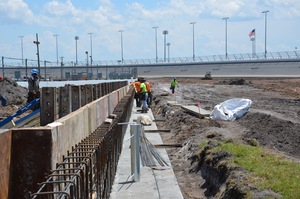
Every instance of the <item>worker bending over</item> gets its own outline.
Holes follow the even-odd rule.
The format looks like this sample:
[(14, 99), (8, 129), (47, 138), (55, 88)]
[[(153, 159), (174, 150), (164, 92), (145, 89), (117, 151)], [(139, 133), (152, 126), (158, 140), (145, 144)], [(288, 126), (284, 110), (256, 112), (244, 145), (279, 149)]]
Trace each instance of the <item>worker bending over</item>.
[(141, 97), (142, 109), (142, 113), (147, 113), (148, 105), (147, 106), (148, 94), (146, 85), (145, 81), (146, 82), (144, 78), (143, 79), (142, 77), (140, 86), (141, 92)]
[(151, 108), (152, 100), (152, 95), (151, 88), (150, 84), (148, 80), (145, 81), (145, 82), (148, 95), (147, 102), (148, 108)]

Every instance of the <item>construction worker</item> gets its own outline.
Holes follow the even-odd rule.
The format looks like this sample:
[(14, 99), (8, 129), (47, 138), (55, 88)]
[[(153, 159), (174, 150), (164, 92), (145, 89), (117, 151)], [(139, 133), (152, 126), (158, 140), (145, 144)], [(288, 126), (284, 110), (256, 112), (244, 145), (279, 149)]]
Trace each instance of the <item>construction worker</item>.
[(147, 81), (145, 82), (148, 95), (147, 102), (148, 108), (151, 108), (152, 100), (152, 96), (151, 87), (149, 81), (145, 80)]
[(137, 107), (141, 107), (142, 106), (141, 95), (141, 90), (140, 86), (142, 82), (142, 78), (140, 76), (137, 81), (135, 83), (137, 91), (136, 94), (137, 94), (136, 98), (137, 102), (138, 100)]
[(179, 87), (179, 85), (177, 81), (176, 82), (176, 78), (175, 76), (171, 82), (170, 90), (171, 89), (172, 90), (172, 94), (176, 93), (175, 92), (175, 88), (176, 86)]
[(138, 78), (136, 81), (131, 83), (131, 85), (135, 88), (135, 92), (134, 97), (136, 101), (136, 106), (139, 107), (141, 106), (140, 93), (140, 87), (141, 81), (140, 79), (142, 78)]
[(143, 79), (142, 77), (140, 86), (141, 92), (141, 97), (142, 109), (142, 113), (147, 113), (148, 106), (147, 105), (148, 94), (147, 89), (145, 82), (146, 82), (144, 78)]
[[(39, 83), (38, 70), (36, 69), (32, 69), (31, 71), (31, 75), (28, 79), (28, 94), (27, 103), (29, 103), (33, 100), (39, 98), (40, 98)], [(32, 109), (35, 110), (39, 108), (39, 104)]]

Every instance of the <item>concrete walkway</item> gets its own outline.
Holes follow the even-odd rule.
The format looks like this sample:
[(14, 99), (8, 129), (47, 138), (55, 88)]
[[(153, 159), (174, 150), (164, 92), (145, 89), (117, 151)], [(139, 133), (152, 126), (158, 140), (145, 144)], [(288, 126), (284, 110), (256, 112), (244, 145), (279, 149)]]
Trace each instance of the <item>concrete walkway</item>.
[[(122, 152), (118, 163), (117, 172), (111, 194), (111, 199), (179, 199), (183, 199), (183, 197), (179, 187), (168, 156), (166, 150), (163, 148), (156, 148), (160, 154), (168, 164), (169, 166), (161, 167), (158, 163), (158, 166), (154, 168), (140, 166), (140, 182), (134, 182), (130, 179), (131, 173), (130, 141), (130, 126), (128, 126), (125, 134)], [(147, 113), (142, 113), (136, 110), (141, 110), (134, 105), (130, 119), (129, 123), (135, 121), (138, 117), (145, 114), (149, 116), (153, 120), (154, 118), (152, 113), (150, 109)], [(154, 145), (163, 143), (159, 133), (145, 133), (148, 140)], [(144, 126), (145, 131), (150, 130), (157, 130), (157, 125), (153, 122), (151, 126)]]

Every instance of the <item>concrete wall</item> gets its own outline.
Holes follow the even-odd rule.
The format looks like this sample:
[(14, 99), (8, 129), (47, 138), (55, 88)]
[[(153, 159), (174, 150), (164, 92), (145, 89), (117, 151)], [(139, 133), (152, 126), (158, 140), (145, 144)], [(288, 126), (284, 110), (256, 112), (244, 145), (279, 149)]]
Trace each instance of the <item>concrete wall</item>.
[(52, 123), (48, 124), (46, 128), (51, 126), (52, 137), (53, 141), (52, 160), (52, 169), (56, 168), (56, 163), (62, 161), (62, 155), (66, 155), (68, 150), (70, 151), (72, 146), (74, 146), (93, 132), (96, 128), (102, 124), (109, 114), (111, 114), (118, 103), (127, 92), (129, 87), (124, 87), (113, 92), (90, 103), (71, 113), (64, 117), (59, 119)]
[(30, 198), (29, 191), (36, 192), (39, 187), (37, 183), (44, 181), (44, 177), (51, 169), (55, 169), (58, 162), (62, 162), (63, 155), (67, 156), (67, 151), (71, 151), (72, 147), (90, 134), (111, 114), (118, 103), (130, 88), (126, 86), (100, 98), (92, 102), (44, 127), (40, 127), (19, 129), (14, 129), (0, 134), (0, 153), (1, 157), (0, 164), (0, 185), (1, 189), (0, 193), (1, 199), (12, 198)]

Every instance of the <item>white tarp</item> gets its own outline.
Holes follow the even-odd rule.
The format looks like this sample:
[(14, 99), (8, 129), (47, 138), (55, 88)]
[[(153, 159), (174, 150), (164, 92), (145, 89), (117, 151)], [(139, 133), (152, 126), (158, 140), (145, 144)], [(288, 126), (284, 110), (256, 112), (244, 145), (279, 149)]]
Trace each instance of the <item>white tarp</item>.
[(213, 110), (210, 115), (210, 118), (214, 120), (220, 120), (233, 121), (243, 116), (248, 112), (251, 105), (252, 105), (252, 101), (249, 99), (238, 98), (234, 98), (223, 102), (215, 106)]

